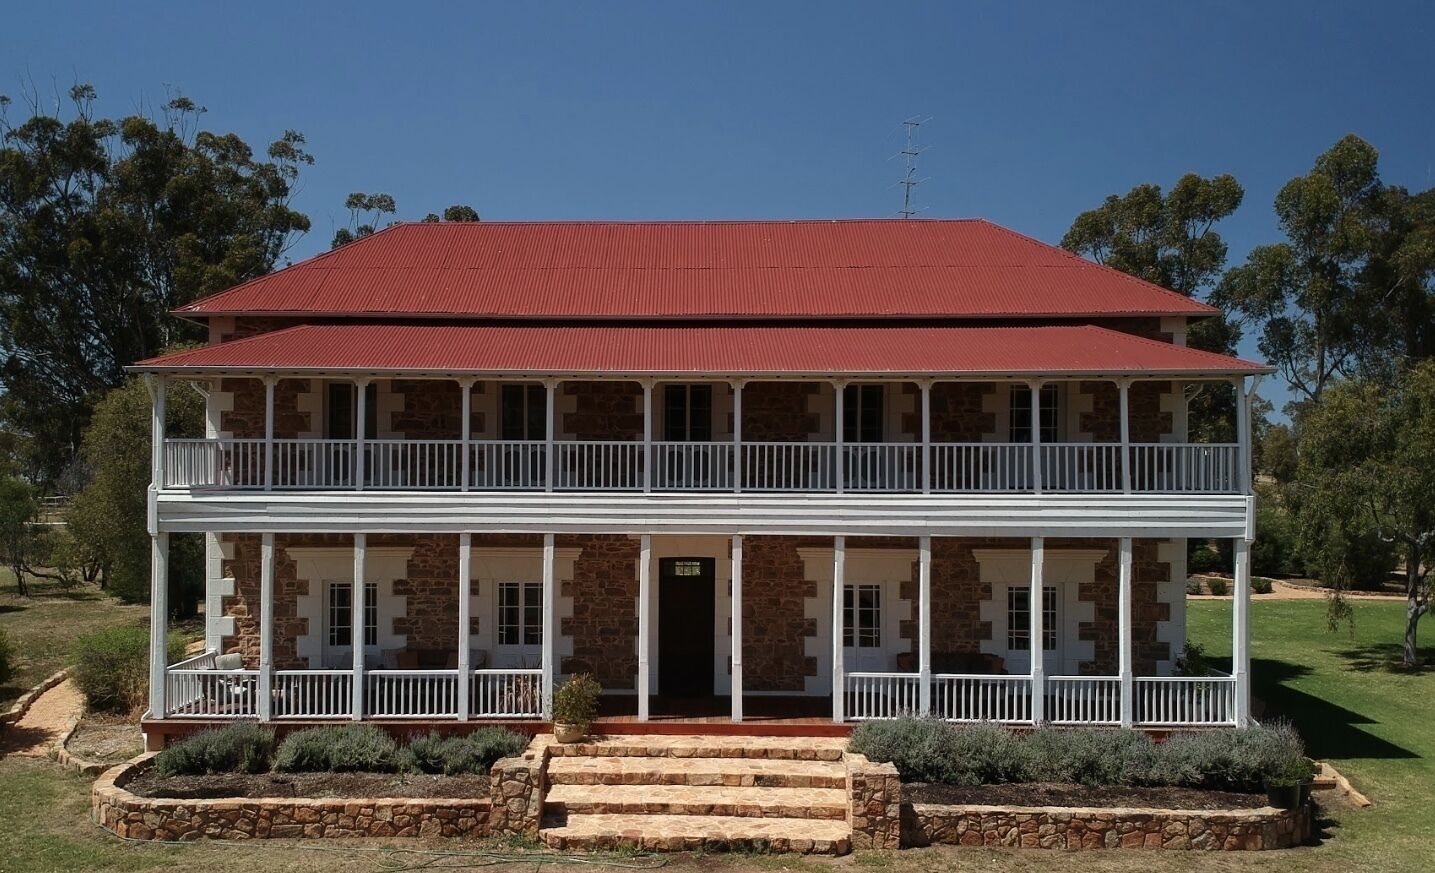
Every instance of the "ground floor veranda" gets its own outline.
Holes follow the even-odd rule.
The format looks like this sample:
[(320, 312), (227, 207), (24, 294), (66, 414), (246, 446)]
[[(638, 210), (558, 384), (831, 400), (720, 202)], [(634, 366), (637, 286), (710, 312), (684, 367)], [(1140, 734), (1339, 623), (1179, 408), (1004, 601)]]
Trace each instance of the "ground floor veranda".
[[(343, 720), (414, 723), (550, 721), (552, 688), (566, 676), (589, 672), (605, 686), (602, 717), (607, 723), (817, 727), (913, 713), (960, 721), (1161, 727), (1243, 724), (1247, 718), (1245, 612), (1248, 574), (1243, 540), (1236, 543), (1237, 611), (1233, 675), (1177, 675), (1185, 637), (1185, 542), (1180, 539), (437, 534), (267, 534), (210, 536), (205, 652), (168, 665), (159, 646), (153, 656), (149, 723), (253, 719), (291, 724)], [(156, 575), (165, 567), (167, 536), (155, 537)], [(1041, 640), (1041, 657), (1031, 658), (1031, 640)]]

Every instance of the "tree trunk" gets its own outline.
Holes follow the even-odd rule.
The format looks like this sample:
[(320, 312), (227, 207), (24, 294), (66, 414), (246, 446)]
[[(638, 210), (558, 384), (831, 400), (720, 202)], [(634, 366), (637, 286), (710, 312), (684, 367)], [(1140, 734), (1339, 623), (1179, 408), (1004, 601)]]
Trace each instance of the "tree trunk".
[(1404, 646), (1403, 664), (1407, 667), (1416, 667), (1419, 663), (1417, 638), (1418, 624), (1426, 609), (1426, 605), (1422, 596), (1423, 580), (1420, 574), (1420, 558), (1418, 550), (1412, 549), (1407, 558), (1406, 583), (1407, 591), (1407, 610)]

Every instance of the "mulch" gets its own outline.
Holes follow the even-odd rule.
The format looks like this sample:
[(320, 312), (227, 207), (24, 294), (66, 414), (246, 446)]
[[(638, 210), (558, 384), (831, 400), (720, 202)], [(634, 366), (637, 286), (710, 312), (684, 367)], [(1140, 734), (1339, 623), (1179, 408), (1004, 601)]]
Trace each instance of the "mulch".
[(308, 798), (412, 798), (485, 799), (489, 797), (490, 778), (487, 774), (455, 776), (373, 773), (295, 773), (221, 774), (163, 777), (149, 770), (124, 785), (127, 790), (143, 797), (193, 799), (297, 797)]
[(1104, 807), (1211, 810), (1260, 808), (1267, 805), (1266, 796), (1260, 795), (1165, 787), (1091, 787), (1069, 784), (1025, 783), (966, 787), (925, 783), (908, 783), (903, 786), (905, 799), (910, 802), (928, 804), (1045, 807)]

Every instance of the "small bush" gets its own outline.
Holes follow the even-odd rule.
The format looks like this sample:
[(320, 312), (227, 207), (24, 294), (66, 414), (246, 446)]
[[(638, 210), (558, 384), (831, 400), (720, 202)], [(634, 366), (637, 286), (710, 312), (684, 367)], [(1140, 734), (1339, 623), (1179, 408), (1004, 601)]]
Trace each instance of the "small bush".
[[(149, 664), (149, 634), (144, 628), (121, 626), (105, 629), (80, 639), (77, 648), (77, 659), (72, 674), (73, 681), (85, 697), (89, 710), (97, 712), (131, 713), (147, 704)], [(172, 637), (168, 641), (168, 663), (178, 662), (183, 654), (183, 641)]]
[(596, 716), (601, 686), (590, 674), (585, 673), (572, 676), (555, 690), (553, 706), (555, 722), (580, 726), (586, 730)]
[(1184, 644), (1182, 652), (1178, 656), (1174, 665), (1174, 675), (1185, 677), (1202, 677), (1210, 674), (1204, 647), (1200, 644), (1188, 641)]
[(1273, 581), (1268, 578), (1256, 576), (1251, 579), (1251, 590), (1256, 594), (1271, 594), (1273, 590)]
[(1213, 596), (1225, 596), (1228, 592), (1229, 588), (1229, 584), (1226, 579), (1219, 577), (1212, 577), (1207, 580), (1208, 589)]
[(6, 685), (13, 677), (13, 650), (4, 629), (0, 629), (0, 686)]
[(295, 732), (285, 737), (275, 754), (274, 769), (286, 772), (393, 772), (399, 769), (401, 758), (397, 744), (387, 733), (372, 725), (346, 725), (313, 728)]
[(1294, 730), (1287, 724), (1271, 727), (1260, 726), (1239, 730), (1219, 730), (1171, 734), (1162, 745), (1154, 778), (1157, 784), (1240, 792), (1259, 792), (1267, 778), (1287, 770), (1293, 760), (1304, 756), (1303, 745)]
[(1186, 584), (1186, 593), (1189, 595), (1198, 595), (1202, 594), (1202, 580), (1198, 577), (1188, 577)]
[(485, 727), (466, 735), (446, 737), (430, 734), (416, 738), (404, 749), (404, 768), (418, 772), (451, 775), (487, 773), (496, 760), (521, 754), (528, 744), (526, 737), (498, 727)]
[(1211, 573), (1228, 568), (1218, 550), (1207, 544), (1193, 546), (1188, 557), (1188, 572), (1202, 575)]
[(237, 723), (215, 730), (209, 730), (191, 736), (165, 749), (155, 758), (154, 767), (159, 774), (165, 776), (192, 775), (219, 773), (258, 773), (268, 770), (274, 749), (274, 737), (271, 732), (251, 723)]

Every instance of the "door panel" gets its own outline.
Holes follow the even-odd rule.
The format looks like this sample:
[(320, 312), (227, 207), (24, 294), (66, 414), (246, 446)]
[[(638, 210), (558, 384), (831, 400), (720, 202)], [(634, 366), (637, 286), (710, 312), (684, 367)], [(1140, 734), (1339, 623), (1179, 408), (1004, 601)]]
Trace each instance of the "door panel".
[(712, 696), (714, 689), (713, 679), (715, 656), (715, 560), (711, 558), (666, 558), (659, 561), (658, 650), (658, 693), (666, 696), (685, 697)]

